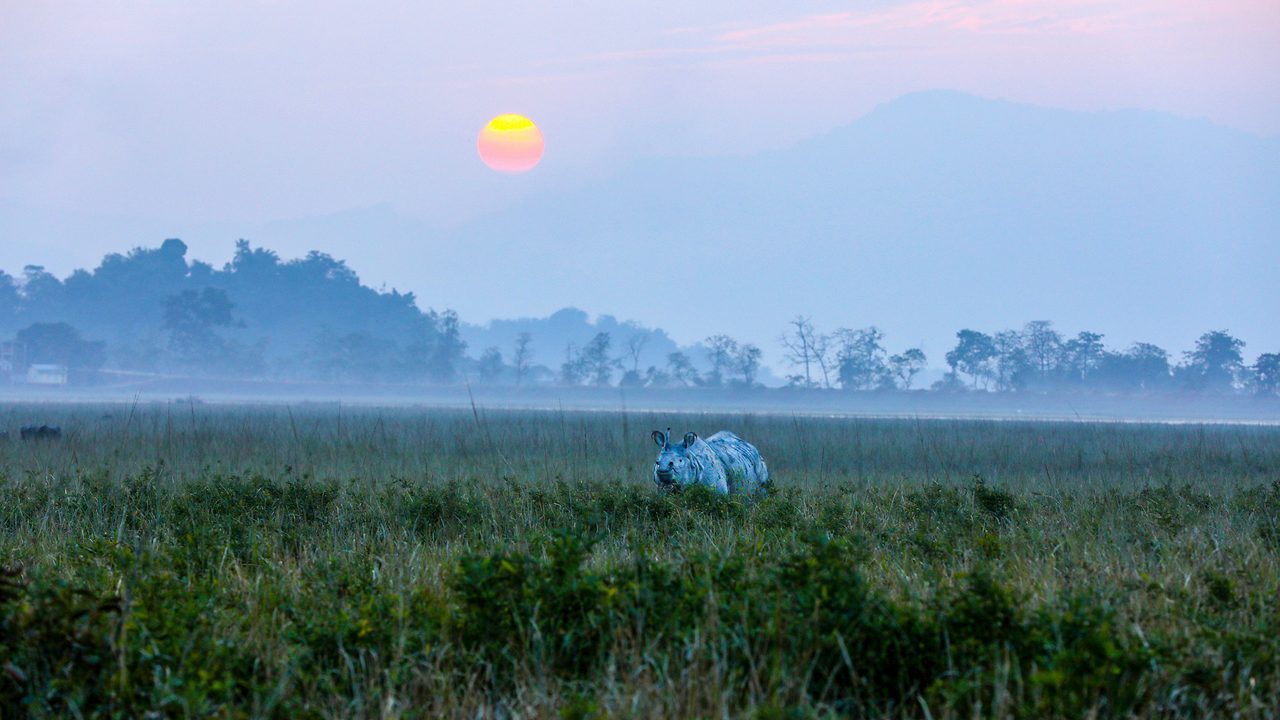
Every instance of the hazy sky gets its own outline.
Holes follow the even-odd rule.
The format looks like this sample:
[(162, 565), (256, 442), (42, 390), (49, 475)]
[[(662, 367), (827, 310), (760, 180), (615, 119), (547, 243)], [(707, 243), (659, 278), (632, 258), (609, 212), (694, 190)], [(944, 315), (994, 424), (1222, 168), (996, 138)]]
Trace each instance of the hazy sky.
[[(631, 3), (473, 3), (181, 2), (0, 2), (0, 211), (18, 228), (18, 214), (41, 215), (48, 237), (0, 238), (0, 268), (14, 271), (33, 261), (59, 272), (94, 264), (103, 253), (194, 232), (193, 254), (217, 261), (228, 256), (232, 239), (274, 220), (313, 217), (385, 202), (409, 217), (452, 224), (507, 205), (532, 192), (575, 187), (650, 155), (746, 154), (778, 148), (846, 124), (878, 104), (913, 90), (939, 88), (1070, 109), (1146, 108), (1195, 117), (1269, 137), (1280, 134), (1280, 4), (1275, 0), (1040, 0), (807, 2), (649, 0)], [(546, 157), (536, 172), (513, 178), (490, 173), (475, 156), (475, 135), (490, 116), (520, 112), (537, 120), (547, 139)], [(451, 303), (412, 283), (412, 259), (372, 255), (346, 257), (373, 284), (392, 281), (443, 306)], [(217, 225), (228, 236), (205, 242), (194, 229)], [(155, 232), (155, 236), (120, 238), (126, 232)]]

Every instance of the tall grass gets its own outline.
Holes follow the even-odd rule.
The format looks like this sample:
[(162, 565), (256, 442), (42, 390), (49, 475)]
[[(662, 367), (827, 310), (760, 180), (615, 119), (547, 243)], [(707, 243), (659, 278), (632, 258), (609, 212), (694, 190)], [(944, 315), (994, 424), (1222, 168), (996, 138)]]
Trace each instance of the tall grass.
[[(228, 408), (176, 403), (144, 406), (12, 406), (0, 410), (0, 428), (36, 421), (63, 425), (61, 442), (0, 441), (0, 674), (0, 715), (453, 716), (968, 716), (1275, 715), (1280, 695), (1280, 428), (931, 421), (871, 421), (778, 417), (346, 409), (330, 406)], [(707, 434), (728, 427), (758, 445), (769, 463), (778, 492), (759, 503), (695, 492), (664, 496), (650, 485), (648, 430), (668, 427)]]

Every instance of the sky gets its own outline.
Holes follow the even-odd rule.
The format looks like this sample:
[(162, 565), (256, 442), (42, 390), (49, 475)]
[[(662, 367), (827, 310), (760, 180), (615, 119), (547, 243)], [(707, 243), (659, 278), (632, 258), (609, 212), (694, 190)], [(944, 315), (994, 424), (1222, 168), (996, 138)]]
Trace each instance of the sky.
[[(786, 147), (845, 125), (883, 103), (918, 89), (949, 89), (1000, 99), (1075, 110), (1145, 109), (1198, 118), (1267, 138), (1280, 133), (1280, 3), (1270, 0), (1039, 0), (800, 2), (650, 0), (642, 3), (528, 2), (482, 3), (193, 2), (94, 2), (0, 3), (0, 232), (0, 269), (39, 263), (59, 273), (94, 264), (106, 253), (176, 235), (187, 238), (197, 258), (226, 260), (234, 237), (258, 235), (270, 246), (270, 223), (325, 217), (375, 205), (435, 226), (456, 226), (534, 197), (583, 187), (646, 158), (753, 154)], [(498, 176), (476, 159), (475, 137), (489, 117), (510, 111), (534, 117), (546, 137), (546, 155), (537, 170), (521, 176)], [(344, 256), (368, 283), (395, 285), (443, 306), (412, 270), (431, 256), (431, 245), (377, 253), (377, 238), (368, 238), (369, 253)], [(300, 255), (312, 248), (284, 246), (284, 255)]]

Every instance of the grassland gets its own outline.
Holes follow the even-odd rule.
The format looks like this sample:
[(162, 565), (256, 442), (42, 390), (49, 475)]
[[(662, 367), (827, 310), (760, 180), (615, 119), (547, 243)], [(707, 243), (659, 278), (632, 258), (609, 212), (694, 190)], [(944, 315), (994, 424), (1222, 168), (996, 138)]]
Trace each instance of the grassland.
[[(1208, 716), (1276, 717), (1280, 699), (1280, 428), (941, 421), (878, 421), (752, 416), (654, 416), (638, 414), (240, 408), (167, 404), (140, 406), (4, 406), (0, 419), (0, 532), (0, 716), (486, 717), (867, 716), (951, 717)], [(730, 428), (759, 445), (774, 473), (776, 492), (760, 503), (693, 492), (664, 496), (647, 482), (653, 426), (682, 431)], [(11, 437), (19, 423), (61, 423), (65, 438), (36, 444)]]

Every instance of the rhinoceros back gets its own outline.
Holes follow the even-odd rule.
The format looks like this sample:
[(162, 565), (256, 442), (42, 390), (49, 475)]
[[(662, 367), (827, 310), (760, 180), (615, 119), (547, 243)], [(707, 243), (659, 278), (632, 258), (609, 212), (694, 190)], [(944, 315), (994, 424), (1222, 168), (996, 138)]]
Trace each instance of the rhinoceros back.
[(762, 491), (766, 486), (769, 477), (767, 467), (760, 453), (754, 446), (728, 431), (721, 431), (706, 439), (707, 444), (718, 459), (725, 472), (728, 492), (754, 494)]

